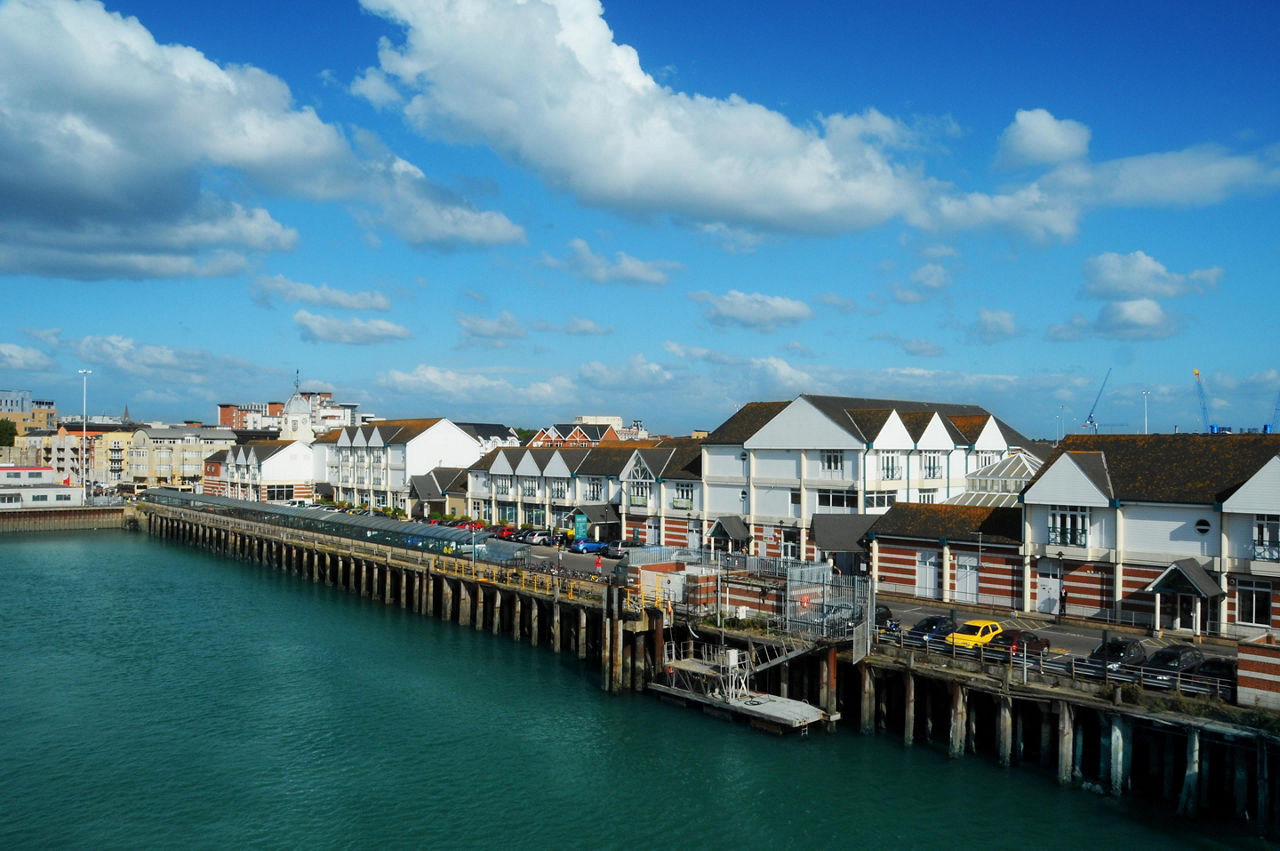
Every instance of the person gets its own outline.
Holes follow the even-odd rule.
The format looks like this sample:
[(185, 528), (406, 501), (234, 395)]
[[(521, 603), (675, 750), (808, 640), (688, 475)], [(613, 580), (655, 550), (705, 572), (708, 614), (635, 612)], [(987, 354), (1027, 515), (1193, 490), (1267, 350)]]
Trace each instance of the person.
[(1067, 591), (1064, 587), (1061, 591), (1059, 605), (1058, 615), (1057, 619), (1058, 623), (1062, 623), (1066, 613), (1068, 597)]
[(602, 561), (601, 557), (598, 553), (595, 560), (595, 569), (598, 573), (600, 570), (602, 565)]

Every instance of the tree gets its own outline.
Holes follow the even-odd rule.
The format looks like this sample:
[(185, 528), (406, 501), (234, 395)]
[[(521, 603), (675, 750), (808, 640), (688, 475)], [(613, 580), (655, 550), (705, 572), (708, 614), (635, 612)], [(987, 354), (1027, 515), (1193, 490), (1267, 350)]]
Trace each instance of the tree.
[(7, 419), (0, 419), (0, 446), (7, 447), (11, 447), (15, 445), (15, 440), (17, 431), (15, 422)]

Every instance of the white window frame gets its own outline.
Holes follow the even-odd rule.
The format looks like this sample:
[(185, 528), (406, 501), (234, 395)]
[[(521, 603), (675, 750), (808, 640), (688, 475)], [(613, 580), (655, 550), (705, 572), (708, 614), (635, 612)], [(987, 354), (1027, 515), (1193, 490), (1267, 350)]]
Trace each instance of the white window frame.
[(901, 480), (904, 473), (904, 454), (900, 451), (882, 451), (879, 455), (880, 479), (885, 480)]
[(946, 452), (932, 450), (921, 452), (921, 477), (925, 479), (941, 479), (945, 477), (945, 460)]
[[(1271, 627), (1271, 596), (1272, 586), (1270, 582), (1254, 579), (1238, 579), (1236, 583), (1236, 622), (1240, 624), (1267, 627)], [(1265, 594), (1265, 606), (1260, 606), (1263, 600)]]
[(1047, 543), (1050, 545), (1088, 547), (1090, 517), (1089, 508), (1084, 506), (1049, 505)]
[(1268, 514), (1256, 514), (1253, 529), (1253, 556), (1254, 560), (1275, 561), (1280, 561), (1280, 515)]
[(844, 459), (845, 454), (843, 450), (825, 449), (821, 451), (820, 468), (824, 478), (844, 478)]

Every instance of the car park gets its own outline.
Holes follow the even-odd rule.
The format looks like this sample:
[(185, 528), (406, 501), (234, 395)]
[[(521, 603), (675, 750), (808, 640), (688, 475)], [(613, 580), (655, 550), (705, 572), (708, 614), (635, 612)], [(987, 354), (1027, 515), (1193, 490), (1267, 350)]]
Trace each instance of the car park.
[(1002, 626), (994, 620), (980, 619), (965, 621), (954, 631), (943, 638), (946, 642), (954, 646), (964, 648), (973, 648), (985, 645), (1002, 632)]
[(542, 546), (550, 546), (552, 538), (552, 533), (547, 530), (531, 530), (523, 542), (533, 545)]
[(897, 633), (900, 629), (900, 622), (894, 617), (890, 608), (884, 604), (876, 604), (875, 609), (875, 625), (878, 632), (885, 633)]
[(927, 644), (932, 641), (941, 639), (955, 630), (956, 626), (955, 622), (949, 617), (941, 615), (931, 615), (921, 620), (908, 631), (907, 637)]
[(606, 557), (619, 559), (623, 557), (628, 549), (645, 546), (642, 542), (631, 540), (617, 540), (609, 543), (605, 553)]
[(1197, 648), (1188, 644), (1173, 644), (1160, 649), (1151, 656), (1143, 667), (1143, 682), (1147, 685), (1169, 687), (1204, 663), (1206, 656)]
[(1031, 631), (1019, 629), (1003, 631), (991, 640), (989, 646), (991, 650), (1003, 652), (1011, 657), (1020, 656), (1041, 657), (1049, 650), (1050, 644), (1049, 639), (1040, 637)]
[(1234, 698), (1237, 685), (1238, 667), (1236, 658), (1224, 656), (1208, 656), (1189, 673), (1194, 680), (1214, 690), (1219, 697), (1229, 700)]
[(1105, 668), (1106, 671), (1113, 672), (1119, 671), (1123, 667), (1141, 667), (1147, 660), (1146, 651), (1140, 640), (1126, 638), (1112, 637), (1095, 648), (1085, 660), (1086, 665), (1097, 668)]

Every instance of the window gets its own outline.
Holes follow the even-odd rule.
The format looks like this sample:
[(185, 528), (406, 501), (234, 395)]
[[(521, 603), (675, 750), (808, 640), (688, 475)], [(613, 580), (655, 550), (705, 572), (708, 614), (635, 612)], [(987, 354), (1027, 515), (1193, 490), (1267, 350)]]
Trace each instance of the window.
[(891, 480), (901, 479), (903, 474), (903, 457), (901, 452), (882, 452), (880, 455), (880, 470), (882, 479)]
[(1088, 545), (1089, 508), (1085, 507), (1052, 505), (1049, 512), (1048, 544), (1084, 547)]
[(566, 497), (567, 487), (566, 479), (561, 478), (552, 478), (550, 481), (550, 491), (552, 499), (563, 499)]
[(602, 481), (598, 478), (592, 478), (587, 480), (586, 485), (586, 489), (585, 500), (597, 501), (602, 498)]
[(816, 492), (818, 513), (836, 513), (847, 510), (857, 511), (857, 490), (820, 490)]
[(55, 501), (71, 501), (71, 494), (55, 494)]
[(1255, 520), (1253, 545), (1254, 551), (1254, 560), (1280, 561), (1280, 515), (1256, 515)]
[(17, 479), (21, 478), (21, 474), (18, 472), (6, 472), (6, 478), (13, 479)]
[(1237, 623), (1271, 627), (1271, 584), (1263, 581), (1247, 579), (1239, 579), (1236, 584), (1237, 596), (1237, 618)]
[(945, 454), (940, 451), (927, 451), (922, 453), (921, 459), (922, 471), (922, 477), (926, 479), (939, 479), (944, 477), (944, 462)]
[(521, 479), (521, 492), (522, 496), (531, 498), (537, 496), (537, 479)]
[(996, 462), (1000, 460), (1001, 456), (1001, 451), (996, 451), (984, 450), (976, 452), (975, 457), (976, 469), (980, 469)]
[(896, 491), (868, 491), (865, 496), (866, 500), (865, 509), (882, 508), (887, 508), (892, 507), (896, 500)]
[(511, 490), (511, 478), (507, 476), (493, 476), (493, 485), (495, 494), (501, 496), (509, 495)]
[(41, 474), (37, 471), (38, 472), (27, 472), (27, 479), (39, 479)]
[(936, 500), (937, 489), (923, 489), (918, 491), (918, 502), (924, 504), (934, 504)]
[(268, 485), (266, 488), (266, 500), (270, 502), (286, 501), (294, 498), (294, 489), (292, 485)]
[(675, 484), (675, 494), (672, 504), (672, 508), (679, 508), (688, 509), (692, 507), (693, 491), (693, 483), (689, 482), (679, 482)]
[(822, 470), (825, 477), (832, 478), (836, 478), (843, 477), (844, 465), (844, 453), (840, 450), (822, 450), (821, 458)]
[(4, 494), (0, 496), (0, 504), (14, 504), (20, 502), (20, 498), (15, 494)]
[(631, 482), (630, 497), (629, 503), (633, 506), (642, 507), (649, 505), (650, 483), (646, 481), (641, 482)]
[(48, 502), (48, 494), (36, 494), (31, 497), (33, 502)]

